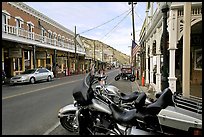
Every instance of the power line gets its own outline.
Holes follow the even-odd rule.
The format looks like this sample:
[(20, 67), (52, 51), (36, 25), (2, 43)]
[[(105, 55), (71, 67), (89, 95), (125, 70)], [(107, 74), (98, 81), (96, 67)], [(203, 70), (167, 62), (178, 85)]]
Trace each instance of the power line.
[[(112, 31), (124, 20), (131, 12), (130, 10), (129, 13), (124, 17), (123, 18), (123, 19), (118, 22), (113, 28), (112, 30), (111, 28), (111, 31), (109, 31), (109, 32), (105, 34), (105, 36), (101, 38), (101, 40), (105, 37), (110, 33), (112, 33), (110, 32)], [(106, 40), (108, 38), (107, 36)]]
[(143, 21), (140, 16), (136, 13), (136, 12), (135, 10), (135, 14), (138, 16), (142, 23), (144, 23), (141, 21)]
[(102, 23), (102, 24), (87, 30), (80, 33), (78, 34), (82, 34), (90, 31), (100, 27), (108, 23), (121, 16), (127, 12), (131, 10), (130, 9), (121, 14), (108, 21), (104, 23)]

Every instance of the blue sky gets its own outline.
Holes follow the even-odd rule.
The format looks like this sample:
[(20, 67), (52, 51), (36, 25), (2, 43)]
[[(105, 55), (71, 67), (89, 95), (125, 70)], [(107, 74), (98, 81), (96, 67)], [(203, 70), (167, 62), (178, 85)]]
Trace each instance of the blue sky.
[[(129, 46), (131, 46), (131, 40), (133, 39), (131, 35), (132, 31), (132, 19), (131, 12), (127, 16), (128, 12), (124, 13), (124, 12), (129, 10), (132, 7), (126, 2), (25, 2), (26, 4), (45, 15), (67, 28), (74, 32), (74, 28), (76, 25), (77, 31), (80, 35), (91, 39), (98, 40), (130, 56), (130, 50)], [(135, 33), (136, 43), (139, 39), (139, 34), (145, 18), (146, 2), (137, 2), (137, 3), (134, 9), (135, 25)], [(115, 18), (115, 19), (108, 23), (90, 31), (86, 31), (98, 26), (114, 18)], [(119, 17), (117, 16), (122, 15)]]

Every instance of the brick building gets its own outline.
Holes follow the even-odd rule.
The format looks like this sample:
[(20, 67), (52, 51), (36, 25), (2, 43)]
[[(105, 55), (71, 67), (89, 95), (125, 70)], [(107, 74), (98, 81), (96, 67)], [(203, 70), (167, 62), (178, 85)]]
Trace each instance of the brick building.
[[(5, 70), (7, 77), (15, 76), (26, 69), (30, 69), (42, 66), (52, 70), (58, 65), (60, 69), (59, 73), (64, 73), (66, 69), (66, 74), (75, 72), (75, 34), (71, 31), (58, 23), (39, 12), (25, 4), (21, 2), (2, 2), (2, 69)], [(85, 56), (85, 50), (79, 36), (76, 36), (76, 56), (77, 60), (76, 67), (77, 68), (76, 72), (79, 73), (83, 72), (84, 68)]]

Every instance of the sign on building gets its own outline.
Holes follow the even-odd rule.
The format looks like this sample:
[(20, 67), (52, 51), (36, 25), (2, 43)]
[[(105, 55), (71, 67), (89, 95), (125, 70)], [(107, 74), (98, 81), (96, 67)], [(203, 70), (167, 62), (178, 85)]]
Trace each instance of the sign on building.
[(9, 58), (22, 58), (22, 49), (20, 48), (9, 48)]
[(39, 59), (46, 59), (46, 53), (44, 52), (36, 52), (36, 58)]

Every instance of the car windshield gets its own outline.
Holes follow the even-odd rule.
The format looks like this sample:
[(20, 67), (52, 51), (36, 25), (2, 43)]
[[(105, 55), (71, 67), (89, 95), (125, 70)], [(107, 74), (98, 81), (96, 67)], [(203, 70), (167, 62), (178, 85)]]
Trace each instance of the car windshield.
[(37, 70), (35, 69), (30, 69), (25, 71), (21, 74), (31, 74), (35, 72)]

